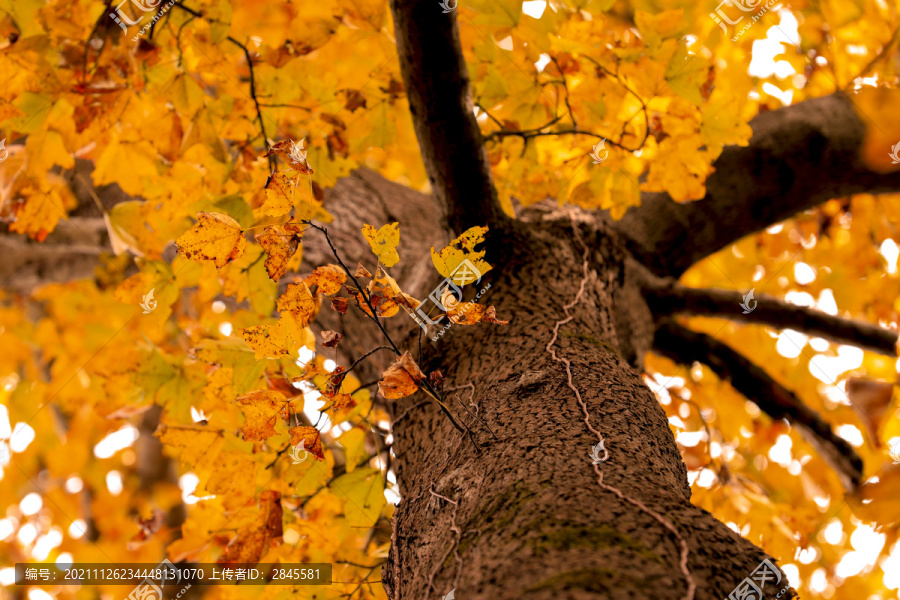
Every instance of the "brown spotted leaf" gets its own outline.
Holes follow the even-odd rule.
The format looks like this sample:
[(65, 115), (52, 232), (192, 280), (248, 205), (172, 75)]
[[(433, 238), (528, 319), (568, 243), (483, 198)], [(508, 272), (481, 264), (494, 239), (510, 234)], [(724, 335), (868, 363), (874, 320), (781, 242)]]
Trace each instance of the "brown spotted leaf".
[(198, 222), (189, 230), (181, 235), (176, 241), (180, 252), (187, 258), (195, 260), (212, 260), (216, 267), (220, 268), (243, 255), (247, 243), (240, 226), (234, 219), (227, 215), (211, 212), (200, 212), (198, 216)]
[(275, 225), (265, 228), (262, 233), (256, 236), (256, 240), (266, 252), (265, 266), (270, 279), (277, 281), (284, 276), (290, 261), (294, 256), (299, 248), (302, 235), (302, 225), (295, 223), (288, 223), (283, 225)]
[(235, 402), (240, 406), (245, 416), (245, 421), (241, 429), (244, 440), (262, 441), (275, 434), (275, 426), (281, 409), (286, 401), (285, 395), (273, 390), (257, 390), (237, 398)]
[(331, 264), (316, 268), (311, 275), (303, 281), (310, 287), (316, 284), (317, 288), (316, 294), (320, 293), (329, 296), (339, 292), (347, 278), (346, 273), (343, 268), (338, 265)]
[(314, 319), (316, 312), (316, 303), (306, 283), (301, 282), (288, 285), (286, 292), (277, 299), (276, 305), (283, 318), (286, 317), (291, 319), (296, 327), (301, 328), (305, 327)]
[(265, 199), (262, 205), (256, 212), (273, 217), (277, 217), (285, 215), (290, 212), (294, 205), (294, 194), (295, 187), (293, 179), (287, 175), (287, 171), (283, 170), (279, 170), (270, 176), (265, 187)]
[(296, 446), (304, 441), (304, 449), (314, 456), (319, 460), (325, 460), (324, 450), (319, 432), (313, 426), (299, 426), (290, 429), (291, 445)]
[(255, 326), (239, 330), (239, 334), (255, 352), (255, 359), (259, 360), (267, 358), (276, 358), (288, 355), (289, 351), (287, 347), (286, 331), (282, 323), (276, 324)]

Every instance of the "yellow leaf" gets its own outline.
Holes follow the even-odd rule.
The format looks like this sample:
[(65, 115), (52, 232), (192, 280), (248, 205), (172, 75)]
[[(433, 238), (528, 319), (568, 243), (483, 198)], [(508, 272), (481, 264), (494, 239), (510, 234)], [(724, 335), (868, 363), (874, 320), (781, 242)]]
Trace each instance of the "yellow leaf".
[(265, 228), (262, 233), (256, 236), (256, 241), (262, 246), (266, 253), (265, 267), (270, 279), (277, 282), (286, 272), (289, 264), (300, 246), (303, 231), (301, 225), (296, 223), (288, 223), (283, 225), (275, 225)]
[(338, 265), (332, 264), (316, 268), (311, 275), (307, 277), (304, 281), (308, 286), (317, 285), (317, 295), (320, 293), (329, 296), (339, 292), (347, 278), (346, 273), (343, 268)]
[(294, 181), (288, 177), (285, 170), (278, 170), (269, 179), (265, 188), (265, 194), (266, 198), (263, 205), (256, 211), (264, 215), (277, 217), (282, 216), (290, 212), (294, 205)]
[(274, 427), (286, 400), (285, 396), (278, 391), (270, 390), (257, 390), (237, 398), (236, 403), (241, 407), (246, 419), (241, 429), (244, 440), (263, 441), (276, 433)]
[(286, 332), (283, 325), (280, 321), (276, 324), (270, 325), (262, 325), (241, 329), (239, 334), (255, 352), (255, 359), (260, 360), (266, 358), (277, 358), (281, 356), (285, 356), (289, 354), (288, 345), (286, 338)]
[(146, 192), (146, 182), (154, 180), (158, 177), (158, 163), (156, 151), (148, 141), (134, 142), (121, 142), (116, 138), (105, 148), (97, 160), (95, 170), (90, 174), (96, 187), (117, 182), (122, 190), (133, 196), (140, 196)]
[(201, 213), (197, 214), (199, 221), (191, 229), (180, 236), (176, 242), (180, 251), (185, 257), (196, 260), (212, 260), (216, 267), (220, 268), (242, 256), (246, 247), (246, 240), (238, 223), (232, 217), (219, 213)]
[(340, 436), (339, 441), (344, 450), (346, 461), (346, 469), (348, 473), (352, 472), (361, 462), (366, 455), (365, 442), (366, 435), (364, 430), (358, 427), (354, 427)]
[(277, 299), (277, 307), (283, 318), (290, 318), (296, 328), (301, 328), (305, 327), (314, 319), (316, 312), (316, 303), (305, 282), (298, 283), (289, 285), (284, 294)]
[(349, 524), (356, 527), (371, 527), (377, 522), (386, 503), (383, 481), (380, 471), (370, 467), (363, 467), (339, 477), (333, 481), (330, 487), (344, 503), (344, 513)]
[(488, 263), (483, 260), (485, 251), (475, 251), (475, 246), (483, 242), (489, 228), (476, 226), (469, 229), (454, 240), (439, 253), (432, 247), (431, 252), (433, 263), (440, 274), (451, 279), (460, 287), (480, 280), (481, 276), (492, 268)]
[(381, 264), (387, 267), (391, 267), (397, 264), (399, 257), (396, 248), (399, 243), (400, 234), (399, 231), (399, 223), (395, 223), (387, 224), (377, 230), (372, 225), (364, 224), (362, 231), (363, 235)]

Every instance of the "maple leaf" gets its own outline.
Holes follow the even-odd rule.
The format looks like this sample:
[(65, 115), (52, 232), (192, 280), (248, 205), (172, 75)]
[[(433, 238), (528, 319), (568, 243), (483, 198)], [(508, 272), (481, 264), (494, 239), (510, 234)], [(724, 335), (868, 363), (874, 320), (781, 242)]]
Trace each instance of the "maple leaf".
[(176, 242), (180, 252), (187, 258), (195, 260), (211, 260), (218, 269), (242, 256), (246, 247), (246, 240), (239, 224), (230, 216), (218, 213), (208, 213), (202, 212), (197, 215), (199, 221), (191, 229), (180, 236)]
[(317, 295), (320, 293), (329, 296), (335, 294), (340, 290), (347, 278), (346, 274), (343, 268), (337, 265), (332, 264), (316, 268), (311, 275), (307, 277), (304, 281), (309, 287), (317, 285)]
[[(485, 251), (475, 251), (475, 246), (484, 241), (484, 235), (488, 232), (488, 228), (476, 226), (469, 229), (456, 238), (439, 252), (435, 251), (434, 247), (431, 248), (432, 261), (439, 273), (445, 277), (452, 277), (454, 282), (460, 287), (474, 282), (491, 269), (490, 265), (483, 260)], [(472, 269), (476, 270), (474, 274), (469, 273)], [(464, 261), (472, 265), (470, 269)]]
[(300, 283), (290, 284), (284, 294), (277, 299), (276, 306), (283, 317), (289, 317), (292, 321), (295, 327), (300, 328), (306, 327), (315, 317), (316, 309), (316, 303), (306, 283), (301, 281)]
[(266, 253), (265, 268), (271, 280), (278, 281), (286, 273), (289, 264), (299, 248), (303, 232), (301, 225), (296, 223), (287, 223), (283, 225), (275, 225), (265, 228), (262, 233), (256, 236), (256, 241), (262, 246)]
[(236, 398), (235, 403), (241, 407), (245, 417), (245, 421), (241, 429), (244, 440), (263, 441), (276, 433), (274, 426), (279, 416), (279, 412), (286, 400), (285, 396), (281, 393), (273, 390), (257, 390)]
[(295, 200), (295, 185), (293, 179), (290, 178), (285, 170), (279, 170), (272, 174), (267, 181), (265, 188), (265, 201), (259, 210), (260, 214), (278, 217), (287, 214), (293, 208)]
[(240, 330), (239, 334), (255, 352), (255, 358), (258, 360), (266, 358), (277, 358), (281, 356), (285, 356), (289, 354), (287, 337), (287, 333), (282, 323), (272, 325), (262, 325), (254, 326)]
[(425, 376), (419, 368), (408, 351), (402, 354), (382, 375), (382, 380), (378, 384), (380, 393), (387, 399), (399, 399), (415, 393)]
[(399, 223), (395, 223), (387, 224), (376, 230), (372, 225), (364, 224), (362, 231), (364, 237), (381, 264), (387, 267), (391, 267), (397, 264), (399, 260), (399, 256), (396, 250), (400, 238), (399, 227)]
[(299, 426), (294, 427), (289, 430), (291, 446), (296, 446), (303, 442), (305, 450), (321, 461), (326, 460), (320, 435), (317, 429), (311, 426)]
[(259, 497), (259, 509), (253, 521), (238, 529), (237, 536), (228, 544), (218, 563), (239, 563), (249, 565), (258, 563), (269, 548), (272, 542), (280, 542), (283, 534), (283, 512), (280, 493), (272, 490), (264, 490)]

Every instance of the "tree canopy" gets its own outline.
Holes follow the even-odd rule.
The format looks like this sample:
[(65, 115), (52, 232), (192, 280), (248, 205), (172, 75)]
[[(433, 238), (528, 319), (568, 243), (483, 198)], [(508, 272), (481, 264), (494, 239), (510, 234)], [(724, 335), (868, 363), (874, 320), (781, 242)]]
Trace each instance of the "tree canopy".
[[(327, 587), (208, 587), (208, 598), (386, 598), (380, 575), (391, 544), (391, 519), (400, 496), (391, 449), (395, 399), (435, 403), (469, 444), (486, 424), (465, 400), (468, 391), (443, 386), (454, 365), (427, 370), (419, 357), (435, 331), (417, 325), (444, 313), (439, 329), (503, 328), (518, 315), (498, 313), (469, 274), (503, 273), (490, 254), (505, 226), (530, 207), (553, 206), (598, 214), (629, 238), (629, 253), (644, 260), (649, 306), (672, 319), (653, 333), (655, 350), (638, 367), (664, 409), (688, 472), (693, 502), (775, 558), (802, 597), (885, 599), (899, 588), (900, 429), (896, 393), (900, 236), (899, 3), (852, 0), (821, 2), (586, 0), (305, 1), (187, 0), (111, 3), (94, 0), (0, 0), (1, 238), (7, 259), (0, 296), (0, 531), (2, 564), (21, 562), (334, 562), (334, 584)], [(422, 239), (420, 214), (404, 213), (386, 180), (436, 197), (451, 233), (444, 239)], [(36, 584), (28, 600), (89, 596), (89, 590)], [(465, 301), (448, 286), (430, 300), (413, 289), (443, 277), (465, 291)], [(570, 301), (542, 297), (546, 273), (533, 273), (534, 310)], [(364, 326), (383, 332), (381, 345), (358, 347), (353, 328)], [(384, 366), (373, 381), (360, 375), (374, 357)], [(370, 249), (366, 261), (347, 260), (349, 245)], [(96, 586), (98, 594), (122, 594), (121, 586)], [(14, 590), (8, 568), (0, 583)]]

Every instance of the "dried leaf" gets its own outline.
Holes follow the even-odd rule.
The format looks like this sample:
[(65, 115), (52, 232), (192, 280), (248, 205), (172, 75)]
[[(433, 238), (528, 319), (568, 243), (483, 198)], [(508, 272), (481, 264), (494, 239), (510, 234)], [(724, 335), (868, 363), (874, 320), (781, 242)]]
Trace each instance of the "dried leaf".
[(386, 399), (399, 399), (410, 395), (414, 393), (425, 376), (415, 362), (408, 351), (401, 356), (383, 373), (383, 379), (378, 383), (380, 392)]
[(343, 297), (331, 297), (332, 306), (332, 310), (339, 312), (341, 314), (346, 314), (348, 307), (348, 299)]
[(322, 334), (323, 342), (322, 346), (329, 348), (336, 347), (344, 335), (334, 331), (323, 331)]

